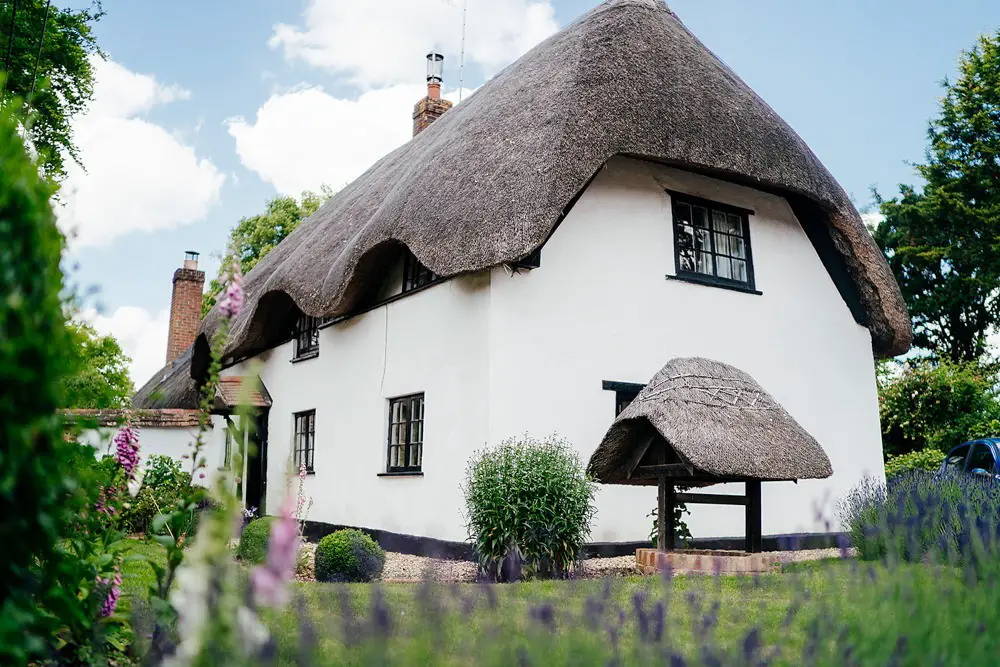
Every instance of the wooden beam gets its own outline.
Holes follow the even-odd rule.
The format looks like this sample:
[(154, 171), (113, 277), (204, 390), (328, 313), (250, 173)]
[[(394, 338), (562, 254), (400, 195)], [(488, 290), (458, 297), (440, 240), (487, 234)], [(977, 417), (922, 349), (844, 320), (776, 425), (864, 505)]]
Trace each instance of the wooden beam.
[[(649, 465), (636, 467), (633, 472), (638, 476), (645, 477), (691, 477), (695, 474), (692, 466), (682, 463), (665, 464)], [(631, 472), (629, 476), (631, 478)]]
[(676, 502), (676, 491), (673, 484), (664, 477), (660, 477), (658, 482), (657, 537), (657, 549), (661, 551), (674, 550), (676, 545), (676, 539), (673, 520)]
[(636, 469), (639, 463), (648, 450), (655, 436), (651, 435), (646, 440), (644, 444), (634, 450), (627, 463), (627, 474), (626, 479), (631, 479), (633, 473)]
[(762, 551), (762, 523), (761, 500), (761, 481), (746, 481), (746, 551), (750, 553), (757, 553)]
[(747, 505), (747, 499), (743, 496), (717, 494), (695, 493), (678, 493), (675, 500), (680, 503), (699, 504), (732, 505)]

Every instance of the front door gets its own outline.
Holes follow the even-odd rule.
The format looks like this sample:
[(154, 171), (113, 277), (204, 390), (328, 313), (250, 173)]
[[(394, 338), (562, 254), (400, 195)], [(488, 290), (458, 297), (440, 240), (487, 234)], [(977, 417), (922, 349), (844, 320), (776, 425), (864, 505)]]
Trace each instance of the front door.
[(253, 426), (247, 449), (246, 489), (245, 507), (258, 509), (257, 516), (265, 516), (267, 457), (267, 433), (268, 411), (264, 409), (253, 417)]

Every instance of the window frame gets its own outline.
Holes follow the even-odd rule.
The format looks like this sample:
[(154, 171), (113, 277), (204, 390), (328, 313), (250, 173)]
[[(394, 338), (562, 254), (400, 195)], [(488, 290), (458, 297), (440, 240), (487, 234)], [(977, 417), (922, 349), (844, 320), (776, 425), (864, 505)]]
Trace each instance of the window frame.
[[(293, 413), (293, 429), (292, 460), (297, 472), (301, 466), (305, 462), (307, 474), (315, 474), (315, 428), (316, 410), (312, 409)], [(308, 425), (312, 429), (308, 431), (300, 431), (300, 422), (309, 418)], [(300, 447), (300, 439), (302, 435), (306, 436), (305, 446)]]
[(430, 285), (443, 279), (438, 275), (422, 264), (415, 256), (412, 252), (407, 250), (404, 256), (403, 275), (401, 290), (400, 294), (406, 294)]
[(296, 320), (293, 334), (294, 346), (292, 362), (314, 358), (319, 355), (319, 330), (323, 318), (311, 317), (302, 312)]
[[(424, 448), (424, 439), (426, 420), (426, 401), (424, 392), (418, 392), (388, 399), (387, 429), (385, 474), (423, 474), (422, 468)], [(406, 403), (407, 415), (405, 421), (393, 422), (394, 405)], [(405, 425), (405, 437), (400, 444), (393, 445), (393, 426)], [(401, 448), (403, 454), (396, 460), (403, 460), (407, 465), (392, 465), (394, 448)], [(417, 465), (410, 465), (411, 457), (411, 449), (415, 444), (418, 448)], [(420, 419), (413, 419), (413, 402), (420, 400)], [(412, 441), (414, 423), (419, 423), (420, 441), (415, 443)]]
[[(749, 219), (755, 213), (751, 210), (677, 191), (665, 190), (670, 198), (670, 209), (672, 228), (674, 259), (674, 275), (669, 277), (686, 281), (751, 293), (760, 294), (756, 287)], [(678, 208), (683, 203), (692, 208), (696, 206), (706, 209), (710, 246), (708, 253), (712, 262), (712, 275), (682, 268), (679, 229), (684, 226), (679, 220)], [(716, 234), (735, 235), (724, 231), (716, 231), (712, 225), (712, 211), (738, 216), (740, 220), (740, 237), (743, 243), (745, 258), (737, 258), (727, 254), (718, 252), (716, 248)], [(717, 261), (719, 257), (742, 260), (745, 264), (747, 281), (719, 276)], [(693, 218), (688, 226), (694, 227)]]

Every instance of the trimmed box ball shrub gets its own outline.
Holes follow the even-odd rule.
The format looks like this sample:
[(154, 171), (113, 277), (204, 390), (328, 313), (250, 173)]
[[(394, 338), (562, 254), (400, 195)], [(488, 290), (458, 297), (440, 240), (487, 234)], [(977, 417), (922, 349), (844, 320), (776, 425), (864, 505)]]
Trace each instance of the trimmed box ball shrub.
[(385, 559), (385, 554), (381, 547), (366, 533), (353, 529), (344, 529), (332, 533), (321, 539), (315, 550), (315, 577), (317, 581), (332, 582), (369, 582), (380, 576), (383, 570)]
[(263, 517), (250, 522), (244, 530), (239, 543), (236, 554), (239, 559), (245, 562), (253, 564), (259, 564), (265, 561), (272, 524), (276, 517)]
[(475, 453), (468, 464), (464, 488), (468, 534), (477, 551), (484, 574), (495, 580), (515, 580), (522, 576), (566, 576), (578, 560), (595, 512), (593, 500), (596, 486), (588, 476), (578, 455), (569, 443), (555, 436), (539, 441), (526, 436)]

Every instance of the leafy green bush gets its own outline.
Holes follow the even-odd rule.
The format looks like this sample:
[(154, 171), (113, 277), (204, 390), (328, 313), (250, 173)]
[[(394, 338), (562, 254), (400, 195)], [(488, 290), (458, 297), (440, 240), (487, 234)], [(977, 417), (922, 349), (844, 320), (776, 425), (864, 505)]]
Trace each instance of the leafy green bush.
[(142, 485), (135, 498), (127, 500), (123, 508), (123, 528), (129, 532), (147, 534), (151, 532), (153, 520), (157, 514), (175, 506), (181, 500), (182, 490), (190, 485), (191, 475), (182, 469), (180, 462), (168, 456), (158, 455), (150, 455), (146, 462), (146, 470)]
[(917, 360), (899, 368), (891, 363), (880, 365), (879, 380), (880, 415), (883, 433), (883, 447), (887, 455), (897, 455), (928, 449), (936, 449), (945, 452), (967, 440), (994, 435), (1000, 426), (1000, 405), (996, 393), (996, 374), (975, 363), (956, 363), (947, 361)]
[(528, 576), (566, 576), (578, 560), (595, 511), (593, 500), (596, 486), (588, 477), (578, 455), (565, 441), (552, 436), (542, 441), (526, 437), (520, 440), (510, 439), (495, 447), (475, 453), (469, 461), (464, 488), (468, 534), (474, 544), (484, 572), (492, 578), (508, 578), (501, 573), (505, 559), (512, 555), (523, 559), (524, 574)]
[(268, 542), (274, 517), (267, 516), (252, 521), (246, 526), (240, 539), (236, 554), (237, 558), (247, 563), (256, 564), (263, 563), (266, 557)]
[(91, 658), (87, 646), (93, 639), (95, 612), (91, 591), (98, 567), (88, 559), (92, 546), (86, 533), (76, 534), (92, 522), (91, 504), (96, 491), (86, 485), (77, 469), (84, 448), (64, 437), (63, 426), (55, 411), (61, 405), (61, 385), (70, 368), (69, 343), (60, 295), (63, 283), (59, 265), (63, 242), (49, 200), (54, 188), (39, 177), (38, 166), (29, 158), (8, 113), (14, 105), (5, 103), (6, 109), (0, 113), (0, 518), (0, 664), (22, 664), (49, 659), (61, 664)]
[(369, 582), (380, 576), (384, 566), (385, 554), (381, 547), (366, 533), (353, 529), (343, 529), (330, 534), (321, 539), (315, 550), (315, 576), (318, 581), (331, 582)]
[(927, 472), (935, 472), (939, 470), (946, 454), (937, 449), (925, 449), (918, 451), (889, 457), (885, 465), (885, 473), (887, 480), (909, 471), (916, 470)]

